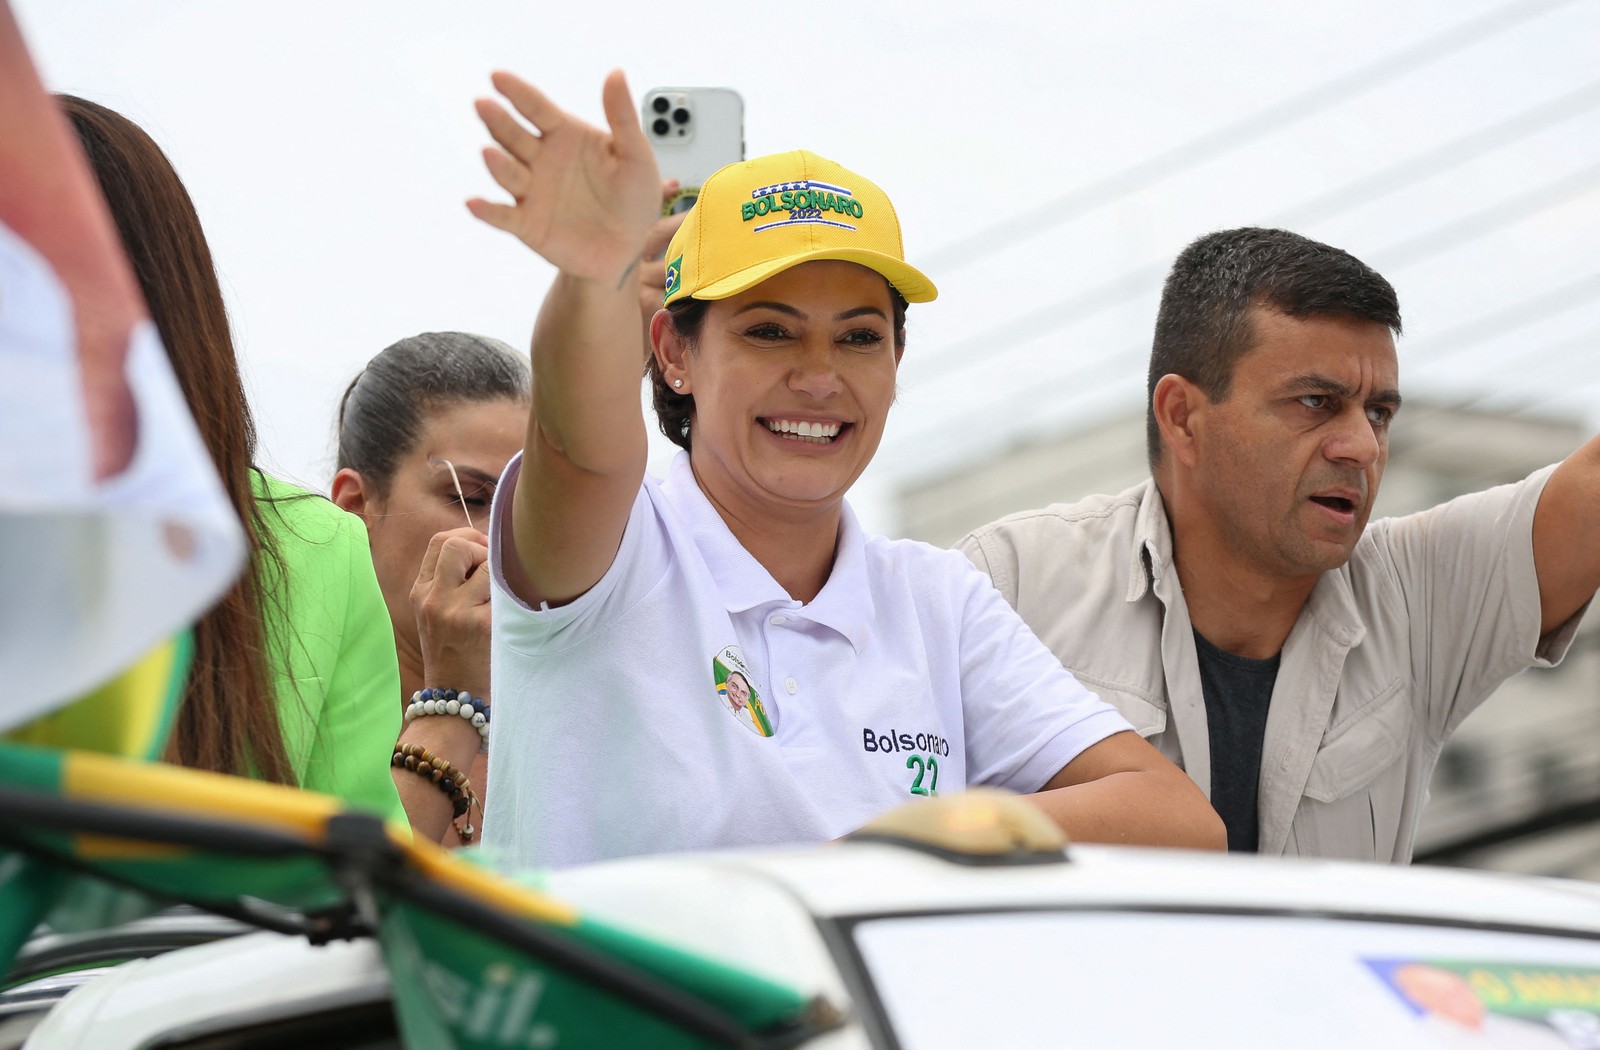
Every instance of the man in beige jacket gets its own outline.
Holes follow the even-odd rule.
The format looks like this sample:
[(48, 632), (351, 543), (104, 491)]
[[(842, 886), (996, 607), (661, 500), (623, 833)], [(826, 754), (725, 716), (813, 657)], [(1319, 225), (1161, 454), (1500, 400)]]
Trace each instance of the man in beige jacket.
[(1147, 438), (1153, 478), (1123, 493), (1016, 514), (974, 531), (959, 544), (1075, 675), (1109, 701), (1204, 789), (1228, 826), (1230, 850), (1407, 862), (1430, 774), (1445, 739), (1502, 681), (1526, 668), (1559, 662), (1600, 580), (1600, 438), (1519, 483), (1476, 493), (1408, 517), (1366, 523), (1386, 464), (1390, 423), (1401, 403), (1394, 339), (1402, 324), (1394, 291), (1385, 279), (1345, 252), (1284, 231), (1247, 228), (1207, 235), (1181, 252), (1164, 287), (1150, 363)]

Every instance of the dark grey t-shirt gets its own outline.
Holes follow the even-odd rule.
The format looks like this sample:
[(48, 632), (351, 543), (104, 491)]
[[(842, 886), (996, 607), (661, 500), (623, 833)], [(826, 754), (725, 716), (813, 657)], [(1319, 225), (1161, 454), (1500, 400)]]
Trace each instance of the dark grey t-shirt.
[(1211, 761), (1211, 803), (1226, 824), (1229, 851), (1254, 852), (1259, 848), (1258, 785), (1268, 708), (1279, 667), (1280, 654), (1264, 660), (1241, 657), (1222, 650), (1194, 631), (1202, 689), (1206, 710)]

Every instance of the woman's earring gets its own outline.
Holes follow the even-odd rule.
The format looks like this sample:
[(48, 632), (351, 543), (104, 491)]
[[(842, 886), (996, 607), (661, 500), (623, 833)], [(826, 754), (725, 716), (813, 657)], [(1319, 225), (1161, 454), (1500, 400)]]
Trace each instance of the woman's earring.
[(682, 378), (673, 380), (673, 385), (674, 389), (680, 389), (683, 384)]

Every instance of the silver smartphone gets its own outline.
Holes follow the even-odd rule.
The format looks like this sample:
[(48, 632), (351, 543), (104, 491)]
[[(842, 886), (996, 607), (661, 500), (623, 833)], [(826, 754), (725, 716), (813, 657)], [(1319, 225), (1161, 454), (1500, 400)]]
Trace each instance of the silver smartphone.
[(729, 88), (663, 87), (647, 91), (641, 104), (642, 120), (647, 138), (651, 142), (662, 177), (679, 180), (680, 189), (663, 207), (663, 215), (689, 210), (705, 180), (719, 168), (744, 158), (742, 96)]

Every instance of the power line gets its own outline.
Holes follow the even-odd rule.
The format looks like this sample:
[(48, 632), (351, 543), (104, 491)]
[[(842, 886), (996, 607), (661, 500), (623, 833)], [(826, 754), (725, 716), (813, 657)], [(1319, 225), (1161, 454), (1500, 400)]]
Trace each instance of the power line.
[(927, 268), (950, 270), (1003, 249), (1013, 243), (1156, 184), (1178, 172), (1223, 155), (1257, 139), (1290, 126), (1358, 95), (1565, 5), (1574, 0), (1523, 0), (1503, 7), (1331, 79), (1036, 207), (989, 225), (931, 252), (927, 259)]
[[(1551, 372), (1550, 361), (1566, 361), (1574, 353), (1582, 353), (1584, 362), (1591, 361), (1595, 350), (1600, 347), (1600, 328), (1592, 328), (1577, 335), (1551, 343), (1534, 344), (1530, 347), (1505, 355), (1498, 361), (1508, 374), (1507, 384), (1494, 390), (1455, 402), (1454, 407), (1470, 410), (1506, 400), (1516, 388), (1529, 386), (1531, 380)], [(1524, 405), (1531, 407), (1552, 400), (1548, 395), (1537, 398), (1525, 400)], [(1544, 367), (1529, 370), (1523, 366), (1528, 361), (1539, 361)], [(1587, 385), (1600, 384), (1600, 375), (1586, 381)]]
[[(1585, 361), (1592, 357), (1594, 349), (1600, 346), (1600, 327), (1556, 342), (1537, 344), (1506, 356), (1501, 362), (1506, 372), (1515, 380), (1493, 391), (1440, 403), (1440, 407), (1463, 412), (1490, 410), (1495, 403), (1517, 402), (1516, 408), (1503, 408), (1499, 410), (1509, 415), (1527, 414), (1533, 409), (1554, 399), (1548, 395), (1537, 397), (1515, 396), (1514, 391), (1534, 385), (1530, 380), (1550, 372), (1550, 367), (1535, 370), (1532, 377), (1526, 369), (1518, 366), (1529, 360), (1547, 361), (1566, 358), (1578, 352), (1586, 352)], [(1404, 449), (1408, 455), (1456, 441), (1450, 433), (1437, 433), (1430, 437), (1407, 442)], [(1595, 378), (1592, 384), (1600, 384), (1600, 378)], [(1600, 643), (1600, 635), (1593, 640)]]
[[(1573, 196), (1593, 190), (1600, 175), (1600, 163), (1556, 181), (1493, 204), (1462, 219), (1450, 222), (1372, 254), (1372, 258), (1388, 258), (1387, 269), (1399, 269), (1536, 213)], [(1507, 324), (1531, 323), (1520, 318), (1536, 308), (1548, 312), (1558, 300), (1566, 309), (1596, 295), (1594, 275), (1541, 294), (1531, 299), (1430, 341), (1454, 340), (1446, 356), (1453, 354), (1473, 340), (1486, 338)], [(1090, 358), (1059, 374), (1033, 378), (1034, 386), (1092, 381), (1112, 364), (1142, 349), (1126, 347)], [(962, 370), (993, 367), (993, 359), (972, 354), (939, 378), (945, 382), (957, 381)], [(895, 445), (949, 425), (946, 419), (895, 439)], [(980, 403), (976, 412), (995, 406), (994, 398)]]
[[(1600, 270), (1471, 320), (1428, 340), (1422, 347), (1437, 345), (1449, 348), (1416, 365), (1420, 368), (1434, 367), (1474, 345), (1600, 300)], [(1073, 403), (1080, 405), (1118, 402), (1123, 387), (1141, 391), (1147, 381), (1142, 371), (1112, 367), (1145, 352), (1140, 346), (1125, 346), (1109, 353), (1097, 355), (1060, 374), (1035, 377), (1030, 385), (1036, 393), (1048, 388), (1088, 384), (1073, 390)], [(950, 429), (951, 420), (943, 417), (940, 422), (897, 435), (883, 450), (891, 461), (900, 459), (911, 450), (924, 451), (942, 432)], [(1008, 430), (1021, 433), (1061, 414), (1061, 404), (1047, 396), (1033, 397), (1029, 410), (1019, 411), (1015, 405), (1007, 406)], [(968, 417), (994, 409), (999, 402), (992, 398), (967, 410)], [(907, 463), (897, 468), (912, 478), (932, 472)], [(970, 428), (958, 428), (965, 448), (977, 450)], [(1496, 214), (1495, 225), (1504, 224), (1504, 216)], [(1450, 226), (1463, 234), (1459, 223)]]
[(1600, 79), (1585, 84), (1574, 90), (1401, 162), (1313, 197), (1275, 217), (1272, 224), (1293, 228), (1318, 222), (1485, 155), (1510, 143), (1529, 136), (1600, 106)]
[(1477, 237), (1480, 231), (1506, 225), (1578, 196), (1600, 189), (1600, 161), (1553, 182), (1507, 198), (1455, 222), (1444, 225), (1379, 253), (1373, 253), (1373, 257), (1384, 260), (1387, 268), (1396, 269)]
[(1448, 349), (1417, 363), (1416, 367), (1436, 366), (1469, 347), (1526, 327), (1567, 311), (1600, 301), (1600, 270), (1545, 290), (1519, 302), (1457, 326), (1429, 339), (1421, 348), (1413, 347), (1412, 354), (1433, 345), (1447, 346)]
[[(1343, 184), (1265, 219), (1265, 225), (1296, 228), (1332, 217), (1449, 170), (1600, 106), (1600, 79), (1473, 132), (1441, 144), (1368, 175)], [(984, 331), (981, 336), (956, 340), (931, 349), (917, 359), (920, 367), (991, 344), (1010, 345), (1122, 304), (1159, 286), (1165, 275), (1167, 263), (1146, 265), (1110, 280), (1017, 315)]]

